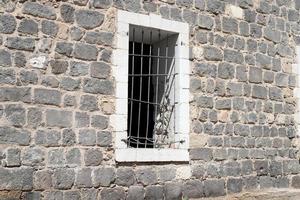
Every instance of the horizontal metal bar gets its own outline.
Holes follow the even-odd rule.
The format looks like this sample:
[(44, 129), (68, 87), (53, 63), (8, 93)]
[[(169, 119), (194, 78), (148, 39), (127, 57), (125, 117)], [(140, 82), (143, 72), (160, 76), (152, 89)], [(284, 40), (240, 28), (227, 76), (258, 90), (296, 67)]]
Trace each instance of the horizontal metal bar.
[(158, 76), (170, 76), (168, 75), (173, 76), (178, 75), (178, 73), (174, 73), (176, 74), (130, 74), (128, 75), (132, 77), (136, 77), (147, 76), (145, 77), (151, 76), (155, 76), (153, 77)]
[[(139, 100), (130, 98), (128, 98), (128, 100), (133, 101), (140, 103), (144, 103), (149, 104), (161, 106), (165, 106), (165, 104), (162, 104), (151, 102)], [(177, 103), (179, 102), (174, 102), (174, 105), (173, 105), (171, 106), (175, 106), (175, 104), (179, 104)]]
[(143, 54), (145, 55), (139, 54), (129, 54), (129, 56), (145, 57), (158, 58), (170, 59), (174, 59), (176, 57), (162, 56), (149, 55)]

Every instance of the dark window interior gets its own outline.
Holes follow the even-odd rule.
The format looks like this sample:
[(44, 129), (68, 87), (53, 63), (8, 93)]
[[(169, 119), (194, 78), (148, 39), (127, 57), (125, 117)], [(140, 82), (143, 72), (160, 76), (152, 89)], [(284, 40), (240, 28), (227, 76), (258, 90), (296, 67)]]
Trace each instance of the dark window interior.
[(154, 88), (151, 77), (148, 75), (151, 74), (151, 66), (153, 61), (150, 57), (150, 51), (151, 45), (134, 42), (129, 42), (129, 63), (128, 92), (128, 126), (129, 136), (127, 141), (129, 146), (134, 147), (141, 147), (152, 148), (153, 146), (154, 113), (155, 105), (150, 103), (154, 94)]

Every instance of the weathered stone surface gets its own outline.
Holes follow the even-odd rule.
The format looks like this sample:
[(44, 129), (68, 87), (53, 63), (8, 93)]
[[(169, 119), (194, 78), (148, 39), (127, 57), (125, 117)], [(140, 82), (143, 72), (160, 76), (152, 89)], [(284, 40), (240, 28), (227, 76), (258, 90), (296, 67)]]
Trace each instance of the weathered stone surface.
[(17, 22), (16, 24), (16, 20), (12, 15), (8, 14), (1, 14), (0, 17), (0, 33), (9, 34), (13, 33), (16, 28)]
[(96, 144), (96, 134), (94, 130), (92, 129), (81, 129), (79, 132), (79, 144), (81, 144), (87, 146), (91, 146)]
[(300, 188), (300, 176), (293, 176), (292, 179), (292, 183), (291, 184), (293, 188)]
[(78, 41), (83, 37), (84, 33), (84, 31), (77, 27), (71, 27), (70, 30), (70, 35), (72, 40)]
[(212, 149), (206, 148), (200, 148), (196, 149), (191, 149), (190, 152), (190, 158), (193, 160), (202, 160), (207, 161), (211, 160), (213, 156), (212, 155)]
[(49, 191), (45, 192), (45, 199), (63, 199), (63, 192), (61, 191)]
[(38, 148), (28, 148), (24, 150), (22, 158), (22, 165), (33, 166), (40, 166), (44, 165), (45, 156), (45, 152), (42, 149)]
[(116, 179), (115, 183), (118, 185), (125, 186), (129, 186), (134, 184), (135, 182), (135, 176), (133, 170), (129, 168), (119, 168), (116, 173)]
[(107, 64), (103, 62), (94, 62), (92, 63), (91, 63), (90, 67), (90, 71), (91, 77), (96, 78), (106, 78), (110, 75), (111, 67)]
[(157, 176), (155, 171), (154, 171), (150, 168), (144, 168), (146, 169), (141, 169), (136, 172), (137, 181), (142, 184), (145, 185), (151, 185), (156, 183), (157, 181)]
[(8, 69), (0, 68), (0, 84), (14, 84), (16, 82), (16, 78), (15, 71), (11, 69)]
[(231, 178), (227, 180), (227, 189), (229, 193), (237, 193), (242, 191), (242, 179), (239, 179)]
[(69, 150), (66, 153), (66, 163), (69, 165), (75, 165), (80, 166), (81, 162), (81, 153), (79, 149), (77, 148), (73, 148)]
[(78, 127), (88, 127), (90, 123), (90, 118), (88, 114), (84, 112), (76, 112), (75, 115), (75, 126)]
[(84, 156), (85, 165), (88, 166), (96, 166), (100, 165), (101, 162), (103, 158), (103, 156), (102, 152), (98, 149), (89, 149), (85, 151)]
[(28, 19), (27, 20), (26, 18), (22, 20), (19, 25), (18, 30), (19, 32), (27, 34), (33, 34), (33, 35), (38, 33), (38, 22), (37, 24), (34, 20)]
[(112, 34), (114, 33), (106, 32), (87, 32), (87, 33), (84, 38), (84, 40), (88, 43), (92, 44), (105, 45), (112, 45), (114, 35)]
[(91, 29), (95, 28), (99, 26), (103, 23), (104, 17), (105, 16), (101, 13), (95, 11), (89, 10), (79, 10), (75, 11), (75, 17), (76, 21), (79, 26), (84, 28), (87, 29)]
[(234, 50), (226, 49), (224, 51), (224, 59), (225, 61), (234, 63), (239, 64), (243, 64), (244, 60), (243, 54), (240, 52)]
[(203, 183), (199, 180), (190, 180), (186, 182), (183, 187), (183, 197), (190, 198), (200, 198), (204, 196), (204, 190)]
[(261, 83), (262, 81), (262, 69), (260, 68), (254, 67), (250, 67), (249, 72), (249, 82), (256, 83)]
[(19, 166), (21, 165), (20, 154), (21, 153), (20, 149), (14, 148), (9, 148), (11, 149), (7, 149), (6, 156), (6, 166), (13, 167)]
[(55, 51), (59, 53), (60, 54), (68, 56), (72, 56), (71, 55), (73, 51), (73, 45), (72, 43), (62, 42), (57, 42), (56, 45)]
[(33, 51), (35, 48), (35, 40), (33, 38), (17, 37), (8, 37), (5, 46), (11, 49), (13, 49), (29, 51)]
[(46, 123), (48, 126), (55, 127), (70, 127), (72, 124), (72, 112), (70, 111), (58, 110), (48, 109), (46, 112)]
[(83, 95), (82, 97), (81, 95), (80, 102), (80, 109), (86, 111), (94, 111), (99, 110), (98, 105), (98, 100), (95, 96), (87, 95)]
[(51, 60), (50, 63), (51, 68), (51, 72), (54, 74), (61, 74), (66, 72), (68, 67), (68, 63), (67, 61), (59, 60)]
[(112, 4), (112, 0), (94, 0), (93, 2), (93, 6), (96, 8), (107, 8)]
[(89, 70), (88, 64), (81, 62), (70, 62), (70, 70), (69, 75), (74, 76), (83, 76), (88, 74), (88, 68)]
[(205, 180), (204, 183), (204, 192), (205, 196), (215, 197), (218, 196), (223, 196), (225, 194), (225, 190), (224, 188), (225, 184), (224, 180)]
[(222, 30), (227, 33), (238, 33), (238, 21), (236, 19), (232, 18), (223, 17), (222, 22)]
[(64, 21), (65, 22), (70, 23), (74, 22), (74, 15), (75, 9), (71, 6), (68, 4), (64, 4), (60, 6), (60, 14), (62, 18)]
[(91, 174), (92, 170), (89, 168), (84, 168), (80, 169), (77, 173), (76, 179), (75, 181), (75, 185), (79, 188), (92, 187), (92, 179)]
[(67, 200), (79, 200), (81, 199), (80, 194), (80, 192), (78, 191), (65, 191), (64, 194), (64, 199)]
[(35, 139), (35, 143), (39, 145), (46, 146), (59, 146), (59, 141), (61, 140), (61, 136), (60, 132), (59, 132), (55, 130), (39, 130), (36, 132)]
[(26, 102), (31, 102), (31, 92), (30, 88), (26, 87), (22, 88), (10, 87), (1, 87), (0, 90), (0, 101), (10, 101), (15, 102), (19, 101)]
[(98, 129), (106, 129), (108, 126), (108, 121), (107, 117), (100, 115), (94, 115), (93, 117), (92, 115), (91, 122), (91, 126)]
[(74, 57), (79, 59), (86, 60), (97, 60), (98, 53), (98, 49), (94, 45), (90, 45), (82, 43), (76, 43), (74, 49)]
[(144, 198), (145, 191), (143, 187), (141, 186), (131, 186), (130, 188), (129, 186), (128, 193), (126, 199), (129, 200), (143, 200)]
[(104, 188), (100, 193), (101, 199), (105, 200), (109, 200), (116, 199), (124, 200), (126, 196), (125, 193), (124, 189), (121, 187), (117, 187), (113, 188)]
[(25, 110), (23, 106), (18, 104), (10, 104), (5, 106), (5, 113), (6, 117), (11, 124), (12, 125), (18, 127), (22, 127), (25, 123), (26, 119), (26, 115)]
[(38, 88), (34, 90), (34, 101), (37, 103), (41, 104), (56, 105), (60, 105), (61, 101), (61, 94), (58, 90), (54, 90)]
[(165, 183), (164, 188), (164, 192), (166, 200), (167, 199), (178, 199), (182, 198), (182, 184), (178, 182), (169, 182)]
[(258, 85), (253, 85), (252, 92), (252, 97), (262, 99), (266, 99), (268, 95), (267, 89), (265, 87)]
[(52, 21), (44, 20), (43, 20), (41, 24), (41, 30), (43, 33), (52, 37), (55, 37), (57, 34), (59, 29), (56, 23)]
[(52, 148), (52, 149), (48, 151), (48, 156), (47, 154), (48, 160), (48, 165), (53, 166), (51, 167), (57, 166), (55, 167), (60, 166), (60, 167), (63, 166), (65, 163), (64, 150), (62, 149), (56, 148)]
[(56, 19), (56, 14), (53, 8), (34, 2), (27, 2), (23, 5), (23, 10), (21, 11), (25, 14), (27, 14), (38, 17), (50, 19)]
[(80, 85), (80, 80), (78, 79), (74, 79), (69, 77), (66, 77), (62, 78), (60, 85), (62, 89), (69, 91), (74, 91), (79, 89)]
[(62, 168), (54, 170), (53, 177), (53, 187), (57, 189), (69, 189), (73, 186), (75, 179), (75, 173), (73, 169)]
[(114, 90), (112, 81), (108, 80), (101, 80), (93, 78), (89, 79), (84, 79), (83, 84), (83, 91), (88, 92), (86, 93), (99, 94), (104, 94), (109, 95), (113, 94)]
[(156, 199), (160, 200), (164, 199), (164, 188), (162, 186), (158, 185), (150, 185), (145, 188), (145, 199), (149, 200), (153, 200)]
[(97, 133), (97, 145), (102, 146), (111, 146), (112, 144), (112, 136), (111, 132), (105, 131), (100, 131), (98, 132)]
[(3, 49), (0, 49), (0, 66), (5, 67), (10, 67), (12, 64), (11, 56), (10, 52), (7, 51)]
[(0, 178), (1, 180), (0, 185), (0, 189), (3, 190), (31, 190), (33, 187), (33, 169), (29, 168), (24, 168), (12, 169), (2, 168), (1, 166), (0, 171)]
[(211, 46), (208, 46), (204, 47), (204, 49), (203, 54), (205, 59), (213, 61), (221, 61), (223, 59), (223, 55), (221, 50), (215, 47)]
[(115, 178), (115, 170), (112, 168), (108, 168), (108, 167), (106, 168), (99, 168), (95, 170), (94, 169), (93, 176), (93, 185), (97, 187), (102, 186), (106, 187), (109, 186), (110, 186), (110, 184), (114, 182)]
[(230, 79), (234, 77), (234, 70), (235, 72), (234, 66), (228, 63), (220, 63), (218, 66), (218, 77), (221, 78), (226, 79)]
[(207, 29), (210, 29), (208, 30), (212, 29), (212, 28), (214, 24), (214, 22), (213, 18), (209, 17), (211, 16), (202, 15), (198, 15), (198, 23), (199, 27)]
[(37, 189), (48, 189), (52, 187), (52, 173), (50, 171), (46, 170), (39, 170), (41, 171), (36, 171), (34, 174), (34, 187)]
[(23, 85), (33, 84), (37, 84), (38, 80), (38, 74), (34, 71), (27, 71), (23, 70), (21, 71), (20, 72), (20, 81), (21, 81)]

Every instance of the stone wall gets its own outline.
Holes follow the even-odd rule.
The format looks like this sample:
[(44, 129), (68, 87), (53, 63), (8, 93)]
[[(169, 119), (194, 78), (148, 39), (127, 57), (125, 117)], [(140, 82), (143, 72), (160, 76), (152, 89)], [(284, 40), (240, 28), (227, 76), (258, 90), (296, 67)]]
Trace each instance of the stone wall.
[[(129, 0), (89, 0), (42, 1), (32, 2), (24, 0), (15, 1), (3, 0), (0, 4), (0, 144), (0, 189), (5, 196), (10, 193), (20, 195), (26, 199), (129, 199), (176, 199), (220, 196), (254, 189), (300, 187), (300, 169), (296, 139), (297, 121), (294, 117), (297, 107), (293, 91), (297, 84), (297, 78), (293, 68), (296, 58), (295, 48), (300, 42), (299, 10), (300, 6), (299, 0)], [(124, 164), (116, 163), (114, 157), (114, 134), (110, 118), (114, 111), (115, 82), (112, 76), (112, 54), (114, 47), (115, 18), (117, 9), (147, 14), (152, 13), (160, 15), (164, 18), (190, 23), (191, 69), (191, 100), (190, 163), (145, 164), (141, 163)]]

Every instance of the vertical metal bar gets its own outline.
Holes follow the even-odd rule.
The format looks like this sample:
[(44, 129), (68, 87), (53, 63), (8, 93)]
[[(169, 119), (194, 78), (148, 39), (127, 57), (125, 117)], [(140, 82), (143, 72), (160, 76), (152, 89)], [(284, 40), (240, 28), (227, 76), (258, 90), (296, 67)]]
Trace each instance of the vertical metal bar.
[[(130, 114), (129, 118), (130, 116), (129, 131), (129, 138), (128, 136), (129, 140), (128, 145), (130, 146), (132, 126), (132, 122), (133, 102), (134, 101), (130, 100)], [(133, 33), (132, 46), (133, 44), (132, 48), (133, 50), (132, 63), (132, 74), (134, 74), (134, 62), (135, 46), (135, 28), (133, 28)], [(134, 83), (134, 76), (132, 76), (131, 79), (131, 99), (133, 99)]]
[[(163, 85), (164, 89), (163, 92), (164, 92), (163, 97), (163, 99), (164, 97), (163, 102), (165, 101), (165, 103), (163, 103), (164, 109), (162, 115), (163, 116), (162, 121), (162, 127), (163, 133), (164, 135), (166, 130), (163, 130), (168, 127), (164, 127), (165, 119), (165, 112), (167, 112), (167, 98), (166, 94), (167, 96), (166, 87), (166, 80), (167, 76), (164, 76), (164, 87)], [(167, 43), (165, 49), (165, 69), (164, 74), (167, 74), (168, 72), (167, 68), (168, 68), (168, 41), (169, 37), (168, 39), (168, 33), (167, 36)], [(165, 134), (163, 137), (165, 138)]]
[[(138, 122), (137, 139), (137, 147), (139, 147), (139, 143), (140, 139), (139, 134), (140, 136), (140, 125), (141, 109), (141, 102), (139, 102), (138, 118)], [(143, 74), (143, 50), (144, 46), (143, 42), (144, 38), (144, 29), (142, 29), (142, 33), (141, 50), (141, 55), (142, 55), (140, 59), (141, 59), (141, 70), (140, 74)], [(143, 100), (142, 99), (142, 90), (143, 78), (142, 76), (138, 77), (140, 78), (140, 84), (139, 88), (140, 86), (139, 97), (139, 101)]]
[[(158, 51), (157, 49), (158, 53), (157, 62), (156, 73), (157, 77), (156, 75), (156, 92), (155, 90), (156, 95), (155, 96), (156, 100), (155, 113), (154, 118), (155, 116), (155, 126), (156, 128), (157, 129), (157, 111), (158, 107), (157, 109), (158, 105), (157, 106), (158, 102), (158, 79), (159, 69), (160, 53), (160, 48), (158, 45)], [(159, 33), (159, 42), (160, 40), (160, 30), (157, 31), (159, 31), (158, 35)], [(156, 140), (154, 143), (154, 147), (156, 145), (155, 142), (156, 144)], [(158, 131), (156, 130), (156, 132)], [(154, 138), (154, 135), (153, 136)]]
[[(152, 51), (152, 30), (150, 30), (150, 37), (149, 56), (148, 65), (149, 63), (148, 70), (148, 86), (147, 84), (148, 88), (147, 101), (150, 102), (150, 85), (151, 81), (150, 83), (151, 78), (150, 73), (151, 75), (151, 63), (152, 59), (151, 61)], [(147, 122), (146, 129), (146, 133), (145, 148), (147, 147), (148, 136), (149, 122), (149, 108), (150, 104), (148, 102), (147, 107), (147, 119), (146, 124)]]

